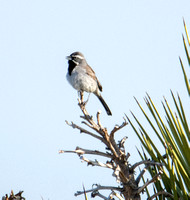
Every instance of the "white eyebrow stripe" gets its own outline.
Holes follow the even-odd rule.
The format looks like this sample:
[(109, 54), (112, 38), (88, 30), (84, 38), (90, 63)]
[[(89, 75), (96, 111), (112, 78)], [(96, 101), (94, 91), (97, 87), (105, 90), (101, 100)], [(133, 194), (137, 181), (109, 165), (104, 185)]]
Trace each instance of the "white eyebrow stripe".
[(74, 56), (80, 59), (84, 59), (84, 57), (79, 55), (76, 55)]

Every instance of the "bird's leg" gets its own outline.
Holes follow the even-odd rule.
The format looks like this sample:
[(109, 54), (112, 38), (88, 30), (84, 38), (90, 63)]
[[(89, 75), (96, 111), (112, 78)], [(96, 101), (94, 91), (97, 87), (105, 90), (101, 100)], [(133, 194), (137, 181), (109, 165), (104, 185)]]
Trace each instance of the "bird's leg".
[(78, 91), (79, 101), (80, 99), (80, 105), (81, 103), (84, 107), (86, 105), (89, 99), (91, 93), (90, 92), (86, 101), (84, 101), (84, 92), (82, 91)]
[(91, 94), (90, 92), (87, 99), (84, 103), (85, 106), (89, 100), (90, 94)]
[(78, 91), (78, 95), (82, 104), (85, 102), (83, 102), (84, 98), (84, 97), (83, 93), (84, 95), (83, 91)]
[(80, 99), (80, 91), (77, 91), (78, 96)]

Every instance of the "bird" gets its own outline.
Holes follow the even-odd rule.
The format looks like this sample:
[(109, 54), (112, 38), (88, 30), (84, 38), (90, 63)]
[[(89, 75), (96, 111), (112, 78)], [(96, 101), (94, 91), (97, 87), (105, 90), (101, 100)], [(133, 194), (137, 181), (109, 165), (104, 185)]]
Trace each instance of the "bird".
[(81, 52), (77, 51), (66, 57), (66, 58), (68, 61), (68, 71), (66, 77), (71, 86), (78, 91), (81, 92), (93, 93), (100, 101), (105, 109), (108, 115), (112, 115), (112, 113), (107, 104), (103, 98), (101, 94), (103, 88), (96, 76), (95, 72), (93, 70), (88, 64), (84, 56)]

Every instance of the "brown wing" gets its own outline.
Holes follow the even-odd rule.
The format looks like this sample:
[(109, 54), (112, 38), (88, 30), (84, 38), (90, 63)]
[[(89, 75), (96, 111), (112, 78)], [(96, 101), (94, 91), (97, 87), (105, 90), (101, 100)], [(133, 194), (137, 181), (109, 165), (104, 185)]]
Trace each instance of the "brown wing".
[(101, 92), (102, 90), (102, 86), (98, 80), (95, 74), (95, 73), (92, 68), (88, 65), (84, 68), (86, 68), (86, 73), (96, 81), (97, 81), (98, 87)]

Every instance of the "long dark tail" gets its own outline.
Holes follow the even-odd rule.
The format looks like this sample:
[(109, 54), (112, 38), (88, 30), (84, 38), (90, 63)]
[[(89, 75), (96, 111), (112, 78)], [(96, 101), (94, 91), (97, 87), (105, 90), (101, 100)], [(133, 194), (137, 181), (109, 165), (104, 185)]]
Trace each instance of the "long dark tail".
[(112, 115), (112, 114), (108, 106), (101, 95), (97, 95), (98, 98), (104, 107), (108, 115)]

